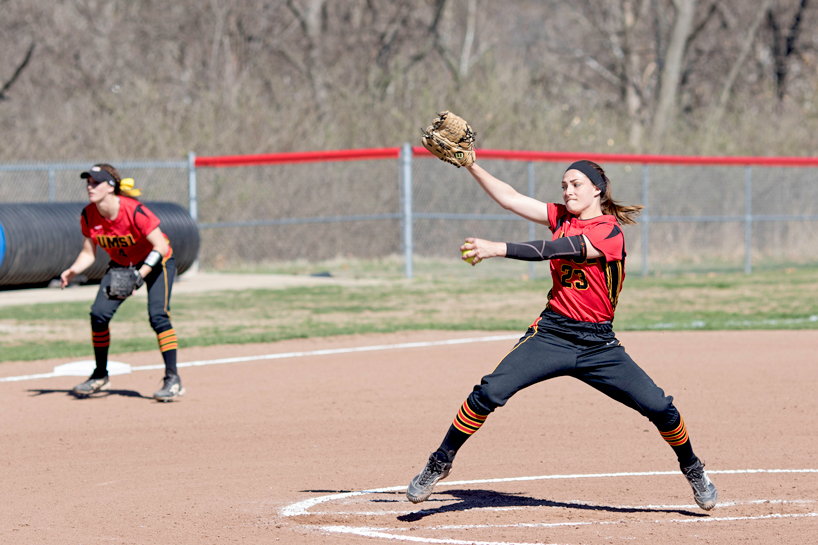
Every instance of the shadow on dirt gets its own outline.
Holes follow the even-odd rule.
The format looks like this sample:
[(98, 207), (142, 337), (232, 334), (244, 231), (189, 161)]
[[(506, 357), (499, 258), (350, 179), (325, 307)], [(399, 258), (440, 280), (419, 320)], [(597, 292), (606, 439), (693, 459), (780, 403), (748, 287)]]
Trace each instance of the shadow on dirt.
[(47, 394), (53, 394), (62, 393), (79, 400), (84, 400), (97, 399), (115, 395), (117, 396), (147, 399), (153, 400), (153, 398), (148, 396), (144, 396), (138, 392), (130, 390), (121, 390), (113, 389), (95, 393), (89, 396), (80, 396), (76, 394), (71, 390), (41, 389), (29, 389), (30, 397), (34, 397)]
[(429, 509), (425, 509), (405, 515), (399, 515), (396, 519), (405, 522), (413, 522), (421, 520), (426, 517), (444, 513), (461, 512), (479, 508), (539, 507), (547, 507), (562, 508), (580, 511), (596, 511), (616, 513), (673, 513), (693, 517), (704, 517), (708, 515), (684, 509), (664, 508), (643, 508), (621, 507), (583, 503), (570, 503), (533, 498), (516, 494), (509, 494), (488, 490), (447, 490), (438, 495), (438, 500), (444, 500), (444, 496), (452, 496), (460, 501)]

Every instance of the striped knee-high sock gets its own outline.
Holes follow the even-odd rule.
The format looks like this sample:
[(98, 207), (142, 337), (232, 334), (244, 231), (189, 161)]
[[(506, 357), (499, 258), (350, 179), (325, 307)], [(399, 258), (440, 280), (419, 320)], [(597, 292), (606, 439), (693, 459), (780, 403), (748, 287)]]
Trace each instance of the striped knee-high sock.
[(94, 331), (92, 328), (92, 341), (95, 357), (96, 368), (93, 374), (94, 378), (100, 378), (107, 375), (107, 360), (110, 342), (110, 331), (107, 326), (103, 331)]
[(175, 330), (172, 328), (157, 334), (158, 344), (164, 360), (167, 376), (174, 375), (178, 375), (177, 366), (177, 352), (178, 344)]
[(449, 429), (445, 438), (437, 451), (451, 462), (459, 449), (471, 435), (478, 431), (485, 421), (488, 415), (477, 412), (469, 403), (468, 398), (462, 405)]
[(695, 461), (696, 457), (693, 452), (686, 427), (683, 418), (679, 415), (678, 423), (675, 424), (672, 429), (665, 431), (660, 430), (663, 439), (672, 447), (676, 454), (681, 467), (686, 467), (690, 465)]

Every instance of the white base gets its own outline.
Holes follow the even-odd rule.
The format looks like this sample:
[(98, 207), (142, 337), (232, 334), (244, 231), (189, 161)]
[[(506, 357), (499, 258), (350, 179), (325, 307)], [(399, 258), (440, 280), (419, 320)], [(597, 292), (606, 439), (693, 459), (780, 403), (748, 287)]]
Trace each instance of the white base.
[[(83, 360), (55, 366), (53, 372), (54, 376), (90, 376), (97, 366), (94, 360)], [(125, 363), (108, 360), (107, 365), (108, 376), (130, 374), (131, 372), (131, 366)]]

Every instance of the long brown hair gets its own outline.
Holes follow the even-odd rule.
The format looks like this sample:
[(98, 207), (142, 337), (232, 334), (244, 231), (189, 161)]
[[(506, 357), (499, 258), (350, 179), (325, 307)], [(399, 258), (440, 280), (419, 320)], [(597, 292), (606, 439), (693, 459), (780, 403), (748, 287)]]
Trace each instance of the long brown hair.
[(598, 172), (605, 181), (606, 187), (604, 193), (600, 196), (602, 213), (606, 215), (611, 215), (615, 216), (618, 222), (623, 225), (634, 225), (637, 223), (635, 218), (639, 215), (644, 206), (640, 205), (624, 205), (616, 201), (612, 197), (612, 185), (604, 170), (597, 164), (588, 160), (583, 160)]

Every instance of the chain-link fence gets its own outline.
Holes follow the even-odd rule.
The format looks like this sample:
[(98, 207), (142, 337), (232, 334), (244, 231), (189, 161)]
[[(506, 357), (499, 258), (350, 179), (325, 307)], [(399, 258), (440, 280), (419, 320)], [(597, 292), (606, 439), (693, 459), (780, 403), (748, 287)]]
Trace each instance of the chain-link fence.
[[(402, 148), (323, 153), (252, 156), (253, 160), (189, 157), (187, 162), (125, 162), (115, 164), (123, 176), (135, 178), (147, 201), (171, 201), (189, 208), (201, 233), (200, 267), (213, 270), (268, 267), (294, 261), (314, 263), (332, 260), (393, 260), (406, 276), (462, 275), (458, 247), (467, 236), (511, 242), (551, 237), (546, 227), (522, 220), (500, 208), (480, 188), (465, 169), (456, 169), (435, 159), (424, 150), (406, 145)], [(637, 225), (624, 228), (628, 253), (626, 265), (630, 274), (646, 274), (781, 267), (818, 263), (818, 160), (771, 160), (748, 158), (719, 160), (610, 155), (589, 157), (601, 163), (611, 179), (615, 199), (621, 203), (646, 205)], [(82, 201), (87, 198), (79, 173), (90, 165), (84, 164), (0, 165), (0, 202)], [(576, 154), (519, 154), (479, 151), (481, 166), (519, 191), (542, 201), (561, 202), (561, 175)], [(496, 260), (472, 270), (475, 275), (540, 277), (549, 275), (547, 264)]]
[[(87, 201), (88, 197), (85, 181), (78, 176), (81, 172), (89, 169), (94, 163), (89, 161), (84, 163), (24, 164), (8, 164), (0, 165), (0, 203), (73, 202)], [(189, 202), (188, 161), (126, 161), (113, 164), (122, 176), (136, 179), (136, 188), (143, 190), (144, 200), (171, 202), (187, 207)]]
[(336, 258), (370, 259), (400, 252), (401, 239), (400, 188), (398, 166), (395, 160), (363, 160), (356, 161), (285, 164), (223, 168), (201, 168), (197, 170), (198, 217), (202, 239), (200, 262), (201, 267), (223, 269), (243, 263), (266, 263), (298, 260), (321, 261)]
[[(594, 157), (603, 165), (610, 179), (615, 200), (624, 204), (641, 204), (645, 206), (637, 226), (624, 227), (628, 256), (626, 262), (628, 270), (642, 275), (694, 271), (744, 270), (749, 273), (753, 267), (767, 268), (817, 263), (818, 256), (818, 165), (790, 167), (756, 165), (662, 164), (659, 157), (651, 164), (607, 162)], [(468, 173), (439, 161), (414, 160), (414, 246), (416, 255), (445, 255), (466, 236), (506, 241), (551, 238), (546, 227), (525, 222), (503, 210), (483, 192)], [(561, 183), (564, 170), (573, 159), (564, 158), (559, 162), (484, 159), (479, 161), (489, 172), (513, 186), (519, 192), (547, 202), (562, 202)], [(529, 265), (529, 274), (548, 274), (545, 264)]]

